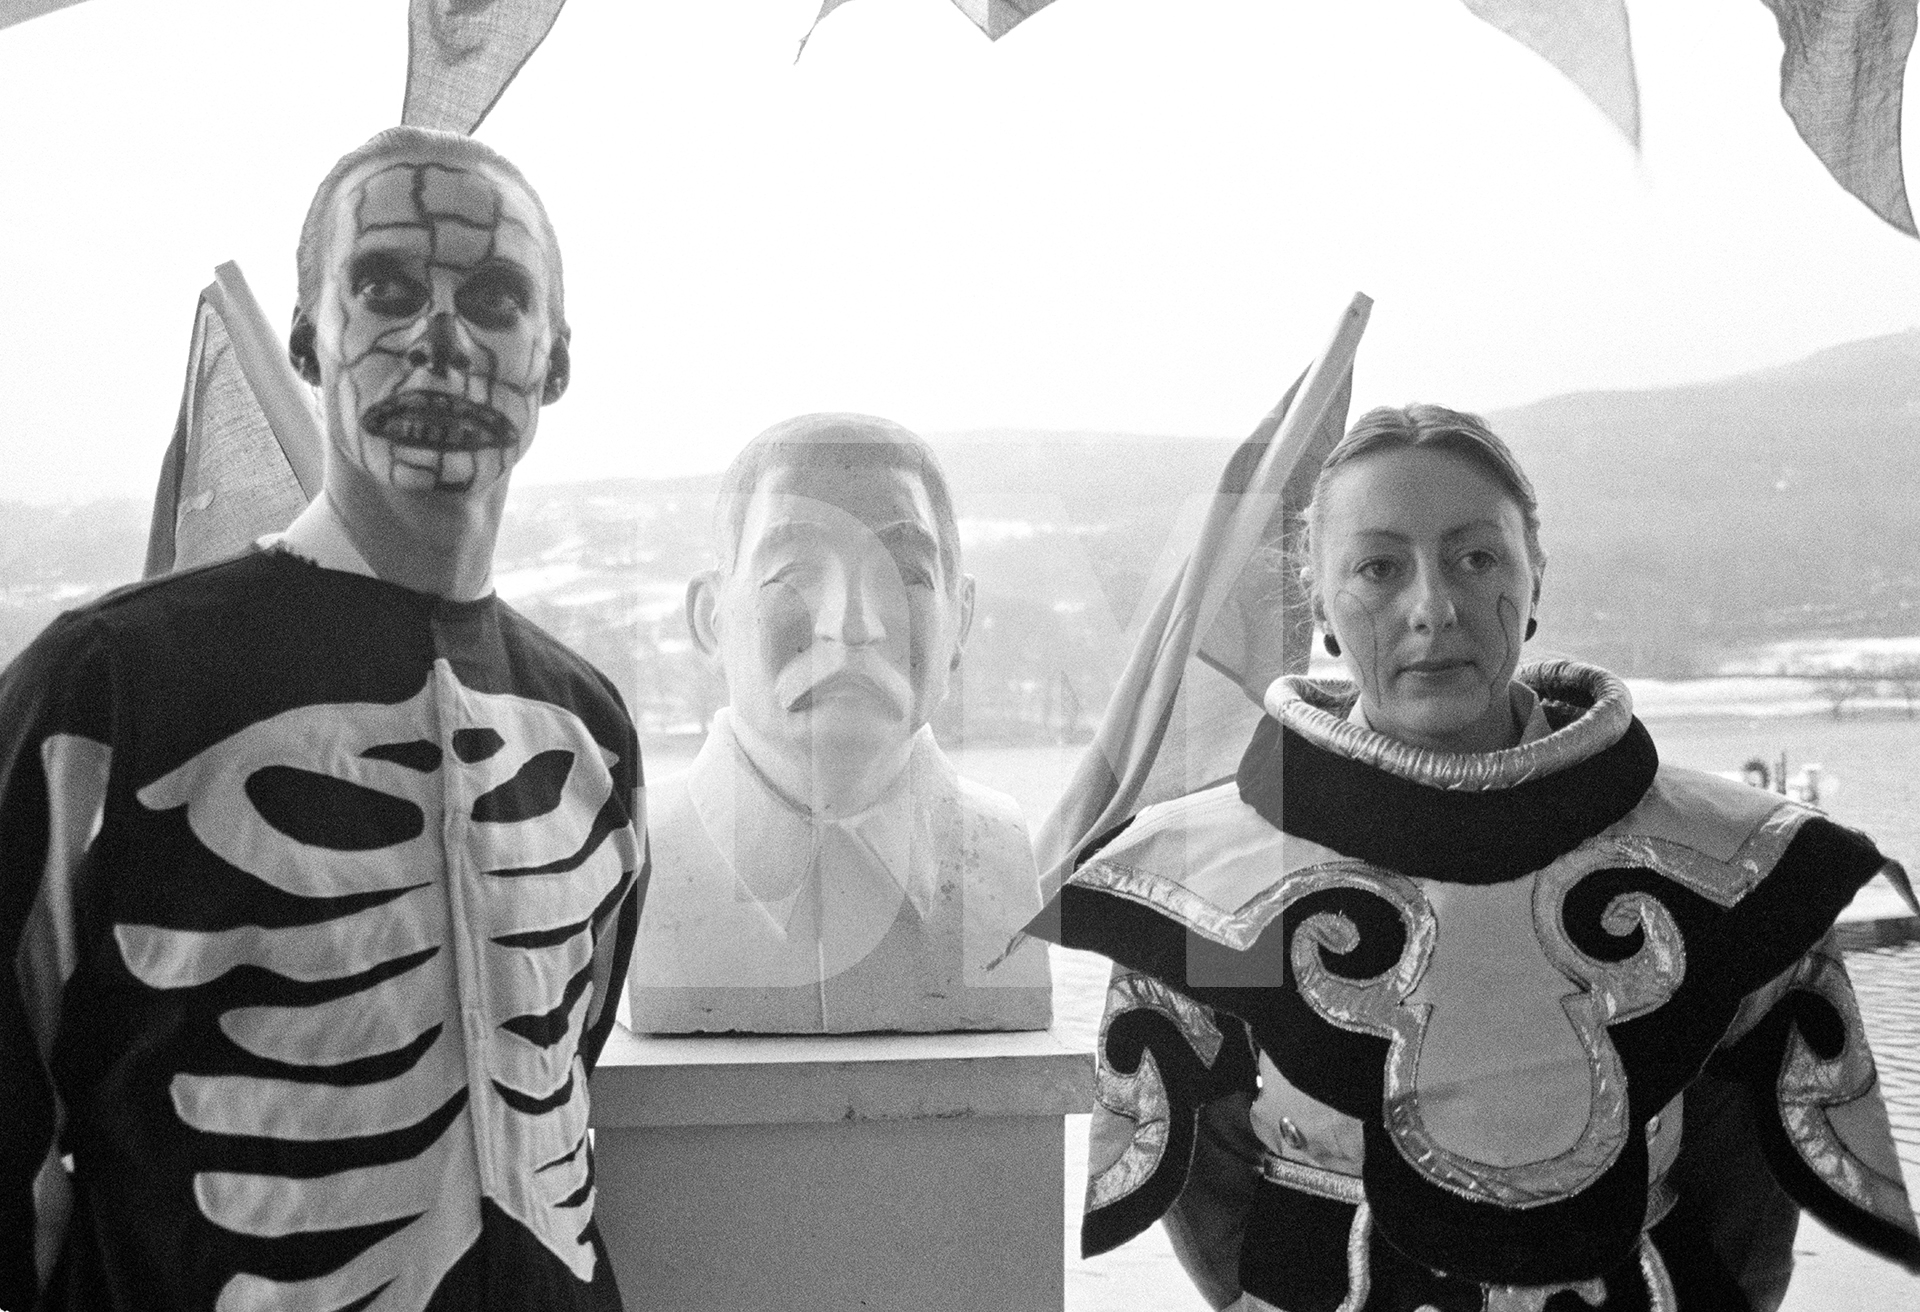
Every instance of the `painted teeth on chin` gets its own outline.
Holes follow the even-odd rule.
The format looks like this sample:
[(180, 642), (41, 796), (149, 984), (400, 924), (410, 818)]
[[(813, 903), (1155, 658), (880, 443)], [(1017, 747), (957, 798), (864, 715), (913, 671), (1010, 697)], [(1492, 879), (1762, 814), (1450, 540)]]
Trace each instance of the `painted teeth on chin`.
[(515, 429), (508, 417), (486, 406), (449, 393), (415, 391), (400, 394), (375, 407), (362, 419), (365, 430), (372, 435), (398, 445), (443, 451), (473, 451), (510, 445)]
[(449, 416), (404, 414), (391, 417), (380, 425), (380, 436), (402, 445), (423, 446), (454, 450), (473, 450), (497, 444), (493, 433), (486, 426)]

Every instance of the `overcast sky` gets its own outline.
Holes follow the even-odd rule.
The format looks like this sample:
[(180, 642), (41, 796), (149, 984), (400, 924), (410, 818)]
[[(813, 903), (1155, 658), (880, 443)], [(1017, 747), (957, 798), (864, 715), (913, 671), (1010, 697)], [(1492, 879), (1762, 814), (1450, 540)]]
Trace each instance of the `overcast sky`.
[[(932, 433), (1000, 427), (1218, 436), (1244, 433), (1321, 343), (1352, 290), (1377, 299), (1355, 403), (1424, 399), (1487, 410), (1573, 389), (1635, 387), (1724, 376), (1920, 322), (1920, 245), (1893, 233), (1825, 176), (1778, 107), (1774, 21), (1758, 0), (1666, 0), (1632, 5), (1646, 140), (1637, 157), (1599, 112), (1536, 57), (1446, 0), (1059, 0), (995, 45), (944, 0), (853, 0), (823, 23), (797, 66), (792, 55), (818, 0), (574, 0), (479, 134), (522, 164), (553, 212), (568, 263), (574, 388), (546, 417), (524, 475), (544, 481), (717, 469), (758, 428), (805, 409), (863, 409)], [(0, 498), (147, 497), (177, 408), (194, 299), (221, 260), (238, 259), (276, 326), (291, 314), (294, 236), (312, 189), (333, 159), (397, 117), (404, 82), (405, 0), (92, 0), (0, 33)]]

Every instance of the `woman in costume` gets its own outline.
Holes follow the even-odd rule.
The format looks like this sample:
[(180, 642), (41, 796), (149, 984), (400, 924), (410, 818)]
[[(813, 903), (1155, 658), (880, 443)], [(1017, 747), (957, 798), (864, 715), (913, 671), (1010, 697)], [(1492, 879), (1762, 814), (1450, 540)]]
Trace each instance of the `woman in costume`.
[(1164, 1217), (1183, 1263), (1214, 1307), (1293, 1312), (1538, 1312), (1774, 1309), (1784, 1295), (1799, 1207), (1860, 1244), (1920, 1270), (1920, 1248), (1859, 1014), (1829, 928), (1884, 860), (1867, 838), (1783, 797), (1661, 763), (1621, 681), (1601, 669), (1562, 661), (1516, 670), (1544, 577), (1535, 495), (1508, 448), (1477, 418), (1428, 405), (1369, 412), (1334, 449), (1319, 476), (1300, 545), (1316, 617), (1352, 683), (1278, 679), (1234, 780), (1143, 811), (1087, 854), (1052, 906), (1063, 942), (1116, 960), (1101, 1037), (1084, 1249), (1105, 1252)]

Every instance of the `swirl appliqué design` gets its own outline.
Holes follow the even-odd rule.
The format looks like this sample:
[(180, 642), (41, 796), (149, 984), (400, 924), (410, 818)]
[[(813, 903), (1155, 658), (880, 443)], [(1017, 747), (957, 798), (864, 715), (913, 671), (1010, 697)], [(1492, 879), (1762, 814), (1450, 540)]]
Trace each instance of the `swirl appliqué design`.
[(1556, 974), (1573, 986), (1558, 1001), (1564, 1023), (1587, 1063), (1588, 1115), (1572, 1146), (1535, 1160), (1499, 1164), (1447, 1147), (1423, 1106), (1423, 1057), (1428, 1056), (1435, 1002), (1413, 1000), (1437, 955), (1449, 952), (1441, 921), (1417, 881), (1357, 861), (1313, 867), (1288, 881), (1287, 902), (1321, 889), (1344, 888), (1372, 896), (1394, 909), (1406, 933), (1399, 959), (1379, 975), (1359, 981), (1328, 970), (1326, 954), (1351, 954), (1359, 945), (1360, 933), (1347, 917), (1336, 912), (1317, 913), (1302, 921), (1288, 949), (1300, 992), (1320, 1016), (1339, 1027), (1388, 1039), (1389, 1049), (1383, 1079), (1383, 1108), (1389, 1135), (1402, 1157), (1429, 1181), (1464, 1198), (1511, 1208), (1537, 1207), (1566, 1197), (1590, 1185), (1616, 1161), (1630, 1134), (1625, 1070), (1607, 1032), (1608, 1025), (1647, 1013), (1671, 998), (1685, 976), (1685, 953), (1678, 925), (1660, 900), (1644, 891), (1619, 894), (1605, 906), (1600, 926), (1614, 941), (1639, 944), (1621, 960), (1599, 960), (1581, 949), (1566, 930), (1566, 902), (1573, 889), (1590, 875), (1616, 863), (1598, 847), (1582, 847), (1532, 877), (1532, 945)]
[(1134, 972), (1116, 971), (1109, 987), (1106, 1011), (1101, 1027), (1095, 1096), (1100, 1108), (1130, 1125), (1128, 1140), (1114, 1161), (1089, 1173), (1087, 1210), (1103, 1208), (1137, 1191), (1159, 1168), (1170, 1138), (1172, 1107), (1165, 1079), (1151, 1050), (1143, 1050), (1137, 1067), (1131, 1074), (1118, 1071), (1106, 1059), (1108, 1031), (1117, 1018), (1136, 1010), (1152, 1010), (1171, 1021), (1205, 1064), (1212, 1065), (1223, 1043), (1223, 1034), (1200, 1006), (1152, 978)]
[[(1838, 1023), (1838, 1049), (1827, 1055), (1819, 1052), (1798, 1023), (1790, 1033), (1776, 1087), (1782, 1123), (1795, 1151), (1827, 1187), (1863, 1210), (1913, 1232), (1913, 1215), (1896, 1162), (1872, 1163), (1850, 1145), (1837, 1121), (1876, 1090), (1878, 1075), (1856, 999), (1841, 960), (1825, 947), (1803, 958), (1788, 987), (1811, 994), (1827, 1006)], [(1881, 1141), (1877, 1134), (1865, 1141)]]

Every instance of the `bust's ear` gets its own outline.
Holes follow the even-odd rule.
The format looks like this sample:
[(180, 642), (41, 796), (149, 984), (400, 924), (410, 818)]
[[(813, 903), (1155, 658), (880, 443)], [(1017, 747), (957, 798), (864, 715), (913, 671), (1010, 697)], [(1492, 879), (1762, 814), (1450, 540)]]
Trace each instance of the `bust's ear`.
[(316, 327), (301, 308), (295, 308), (288, 343), (288, 359), (300, 377), (312, 386), (320, 387), (321, 379), (315, 344)]
[(959, 583), (958, 592), (959, 616), (955, 631), (954, 647), (950, 660), (950, 669), (957, 670), (961, 662), (961, 653), (969, 634), (974, 613), (976, 586), (974, 576), (962, 573)]
[(570, 329), (563, 328), (557, 336), (550, 350), (549, 365), (541, 395), (541, 404), (546, 405), (557, 401), (565, 392), (570, 381)]
[(696, 574), (688, 583), (685, 606), (686, 619), (691, 638), (697, 650), (709, 661), (717, 661), (719, 640), (718, 609), (717, 591), (720, 580), (719, 572), (714, 569)]

